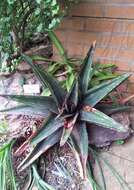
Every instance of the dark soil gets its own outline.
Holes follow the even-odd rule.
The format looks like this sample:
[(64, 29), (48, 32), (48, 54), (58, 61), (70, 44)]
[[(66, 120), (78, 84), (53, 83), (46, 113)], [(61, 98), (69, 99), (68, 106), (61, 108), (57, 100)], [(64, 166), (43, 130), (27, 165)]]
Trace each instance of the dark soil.
[[(63, 147), (59, 149), (56, 145), (53, 149), (51, 149), (46, 157), (46, 166), (45, 181), (52, 185), (57, 190), (81, 190), (82, 180), (80, 176), (79, 169), (77, 163), (77, 161), (74, 155), (68, 145), (66, 145)], [(60, 167), (62, 171), (62, 165), (65, 169), (65, 171), (62, 175), (62, 172), (60, 172)]]

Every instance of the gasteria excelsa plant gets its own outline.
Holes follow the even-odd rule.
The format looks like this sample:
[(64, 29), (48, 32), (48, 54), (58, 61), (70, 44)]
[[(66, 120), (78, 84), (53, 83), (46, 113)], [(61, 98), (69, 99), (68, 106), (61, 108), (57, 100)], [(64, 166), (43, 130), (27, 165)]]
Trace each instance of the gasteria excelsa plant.
[(83, 62), (81, 70), (78, 75), (73, 84), (68, 94), (61, 86), (58, 81), (36, 64), (33, 64), (31, 58), (23, 55), (23, 59), (31, 66), (34, 72), (39, 79), (43, 86), (49, 88), (51, 92), (51, 96), (47, 97), (43, 96), (36, 96), (14, 95), (1, 95), (4, 97), (9, 98), (22, 104), (17, 107), (8, 109), (2, 111), (12, 112), (13, 113), (17, 112), (21, 112), (25, 114), (39, 114), (47, 117), (43, 125), (29, 141), (30, 146), (34, 148), (29, 154), (21, 163), (19, 166), (19, 170), (23, 170), (32, 164), (36, 160), (45, 152), (54, 145), (59, 142), (61, 147), (72, 137), (77, 146), (83, 170), (83, 175), (85, 180), (87, 178), (86, 169), (86, 165), (88, 154), (88, 135), (87, 128), (90, 127), (90, 123), (103, 127), (123, 132), (125, 132), (125, 127), (120, 124), (110, 117), (102, 112), (96, 109), (96, 105), (108, 94), (114, 89), (121, 83), (129, 77), (129, 74), (124, 74), (117, 77), (111, 80), (98, 85), (89, 89), (89, 85), (91, 81), (93, 69), (92, 64), (92, 58), (94, 53), (95, 47), (95, 43), (93, 43), (89, 50), (86, 57)]

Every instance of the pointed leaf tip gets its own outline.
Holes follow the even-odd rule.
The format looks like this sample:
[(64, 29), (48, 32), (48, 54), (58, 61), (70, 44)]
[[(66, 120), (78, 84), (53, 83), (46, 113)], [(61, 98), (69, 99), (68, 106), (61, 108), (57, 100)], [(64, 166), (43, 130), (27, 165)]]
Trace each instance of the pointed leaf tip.
[(92, 123), (96, 125), (101, 126), (105, 128), (107, 128), (118, 131), (119, 132), (125, 132), (127, 131), (126, 127), (121, 124), (117, 122), (113, 119), (102, 112), (100, 112), (100, 111), (93, 108), (92, 107), (92, 111), (89, 112), (85, 110), (83, 111), (81, 111), (80, 117), (82, 118), (79, 118), (83, 121), (90, 123)]
[(79, 84), (81, 92), (83, 95), (87, 92), (89, 84), (90, 81), (93, 75), (93, 67), (92, 69), (93, 60), (92, 60), (96, 45), (96, 41), (94, 41), (89, 50), (83, 62), (82, 68), (79, 75)]
[(18, 167), (18, 170), (21, 171), (27, 168), (28, 167), (36, 160), (45, 152), (54, 145), (58, 142), (59, 142), (60, 138), (62, 133), (60, 132), (62, 132), (59, 128), (59, 130), (55, 132), (42, 141), (36, 145), (31, 153), (29, 153), (29, 155), (22, 161)]
[(92, 106), (93, 107), (94, 106), (100, 101), (113, 90), (118, 86), (131, 75), (128, 73), (121, 75), (111, 80), (104, 82), (103, 83), (92, 88), (88, 90), (86, 94), (85, 93), (85, 97), (83, 103), (86, 105)]
[(96, 43), (97, 45), (96, 41), (97, 40), (93, 41), (93, 43), (92, 44), (94, 50), (96, 47)]

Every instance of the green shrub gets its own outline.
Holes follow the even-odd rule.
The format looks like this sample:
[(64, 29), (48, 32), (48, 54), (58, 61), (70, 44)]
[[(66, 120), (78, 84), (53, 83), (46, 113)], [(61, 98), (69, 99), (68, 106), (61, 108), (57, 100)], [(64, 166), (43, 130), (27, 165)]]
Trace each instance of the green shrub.
[[(28, 1), (22, 0), (4, 0), (0, 2), (0, 48), (1, 56), (0, 54), (1, 71), (5, 71), (6, 68), (5, 65), (9, 66), (9, 68), (7, 68), (7, 71), (11, 71), (15, 68), (10, 68), (10, 65), (16, 66), (15, 64), (10, 61), (16, 58), (19, 63), (18, 57), (20, 54), (20, 52), (24, 52), (27, 41), (32, 37), (34, 33), (42, 33), (50, 31), (56, 28), (65, 14), (65, 10), (70, 6), (71, 0), (66, 1), (63, 3), (62, 1), (54, 0), (26, 0)], [(60, 4), (64, 4), (63, 6)]]

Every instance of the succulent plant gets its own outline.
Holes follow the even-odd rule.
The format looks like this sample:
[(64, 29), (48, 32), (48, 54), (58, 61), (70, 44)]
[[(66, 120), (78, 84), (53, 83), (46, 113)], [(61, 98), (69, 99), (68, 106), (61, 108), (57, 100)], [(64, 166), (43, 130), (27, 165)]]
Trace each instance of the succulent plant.
[(96, 108), (101, 100), (121, 83), (129, 77), (129, 74), (124, 74), (89, 89), (89, 85), (91, 81), (93, 71), (92, 60), (95, 49), (95, 43), (93, 43), (88, 52), (83, 62), (82, 67), (68, 94), (61, 86), (58, 81), (49, 74), (39, 66), (33, 63), (31, 58), (27, 56), (23, 55), (23, 59), (32, 67), (33, 71), (36, 75), (44, 87), (48, 87), (51, 92), (51, 96), (47, 97), (43, 96), (37, 96), (15, 95), (1, 95), (4, 97), (21, 103), (22, 104), (14, 108), (10, 108), (5, 110), (0, 110), (4, 112), (17, 113), (42, 115), (44, 117), (48, 117), (43, 124), (42, 128), (37, 131), (35, 135), (31, 138), (29, 142), (33, 149), (30, 153), (22, 162), (18, 168), (22, 170), (29, 166), (36, 160), (46, 151), (58, 142), (62, 146), (68, 141), (71, 136), (74, 140), (79, 150), (79, 153), (83, 169), (83, 175), (86, 179), (86, 165), (88, 154), (88, 134), (87, 129), (91, 123), (99, 126), (119, 131), (125, 132), (126, 128), (101, 111)]

